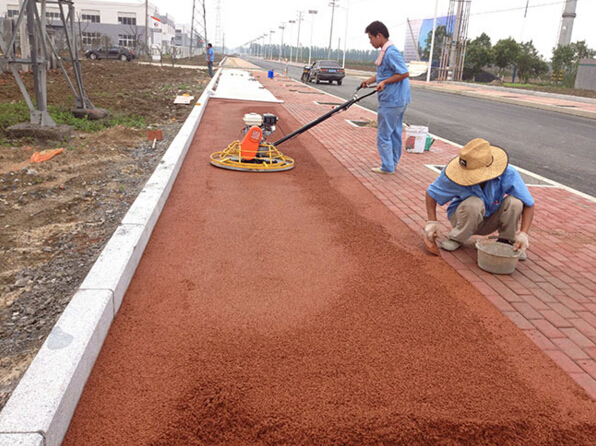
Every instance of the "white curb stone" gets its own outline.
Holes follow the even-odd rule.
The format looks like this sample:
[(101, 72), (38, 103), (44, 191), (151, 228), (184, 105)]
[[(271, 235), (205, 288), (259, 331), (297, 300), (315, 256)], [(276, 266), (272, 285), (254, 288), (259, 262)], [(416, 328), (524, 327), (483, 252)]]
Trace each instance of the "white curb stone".
[(122, 300), (136, 269), (149, 238), (143, 225), (119, 225), (80, 287), (81, 290), (108, 290), (113, 293), (114, 303), (114, 315), (119, 310)]
[(58, 321), (4, 408), (0, 415), (0, 433), (11, 432), (43, 433), (47, 445), (58, 445), (63, 439), (85, 384), (101, 348), (114, 316), (112, 293), (108, 291), (79, 291), (73, 298)]
[(39, 434), (0, 434), (0, 446), (44, 446), (43, 437)]

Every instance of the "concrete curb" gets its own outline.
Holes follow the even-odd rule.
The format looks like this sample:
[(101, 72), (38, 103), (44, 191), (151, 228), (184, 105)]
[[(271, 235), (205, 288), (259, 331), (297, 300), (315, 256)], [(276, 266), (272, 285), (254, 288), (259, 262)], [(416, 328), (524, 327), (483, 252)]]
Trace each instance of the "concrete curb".
[(513, 94), (520, 94), (539, 97), (554, 98), (574, 102), (578, 102), (590, 104), (596, 104), (596, 99), (579, 96), (566, 95), (558, 93), (545, 92), (541, 91), (518, 88), (505, 87), (490, 85), (481, 85), (473, 83), (457, 82), (452, 82), (447, 81), (440, 84), (454, 85), (468, 88), (485, 89), (505, 92)]
[(417, 88), (457, 95), (471, 97), (477, 99), (482, 99), (492, 101), (505, 103), (554, 112), (592, 119), (596, 119), (596, 112), (594, 112), (583, 110), (576, 110), (568, 108), (560, 107), (553, 105), (536, 103), (519, 99), (498, 97), (498, 96), (485, 95), (477, 92), (463, 91), (459, 91), (437, 86), (411, 83), (411, 88)]
[(81, 394), (126, 291), (156, 223), (168, 197), (221, 71), (219, 69), (201, 96), (199, 100), (152, 175), (102, 252), (91, 270), (55, 325), (25, 374), (0, 414), (0, 446), (59, 446), (67, 431)]

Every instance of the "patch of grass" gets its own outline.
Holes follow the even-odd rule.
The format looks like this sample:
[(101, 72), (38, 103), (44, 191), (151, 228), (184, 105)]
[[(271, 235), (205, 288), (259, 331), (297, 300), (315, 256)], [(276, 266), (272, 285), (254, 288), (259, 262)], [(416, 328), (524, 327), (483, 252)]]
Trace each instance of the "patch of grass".
[(4, 130), (9, 127), (17, 124), (23, 122), (27, 122), (30, 118), (29, 110), (25, 102), (21, 101), (22, 102), (4, 103), (0, 103), (0, 131)]
[(48, 109), (51, 116), (57, 124), (61, 124), (73, 126), (77, 131), (90, 132), (98, 132), (110, 126), (104, 121), (93, 121), (86, 118), (75, 118), (68, 109), (61, 107), (49, 106)]
[[(103, 120), (97, 121), (93, 121), (86, 118), (75, 118), (72, 114), (69, 109), (59, 106), (49, 106), (48, 109), (50, 115), (57, 124), (72, 125), (77, 131), (90, 132), (97, 132), (116, 125), (123, 125), (127, 127), (138, 128), (145, 128), (147, 125), (145, 118), (138, 115), (124, 115), (120, 114), (111, 116)], [(25, 102), (4, 103), (0, 103), (0, 132), (13, 125), (24, 122), (28, 122), (30, 118), (29, 110)], [(0, 144), (5, 144), (1, 140)]]
[(117, 115), (109, 118), (111, 126), (119, 125), (123, 125), (127, 127), (136, 128), (146, 128), (147, 124), (146, 120), (143, 116), (135, 115)]

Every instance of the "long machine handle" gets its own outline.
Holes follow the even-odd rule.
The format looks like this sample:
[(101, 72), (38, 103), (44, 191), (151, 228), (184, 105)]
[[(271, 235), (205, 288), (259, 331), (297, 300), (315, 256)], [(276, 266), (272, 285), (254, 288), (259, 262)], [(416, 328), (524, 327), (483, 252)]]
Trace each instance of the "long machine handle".
[[(345, 103), (341, 105), (311, 122), (289, 134), (277, 141), (272, 144), (276, 147), (282, 143), (292, 138), (301, 134), (315, 126), (326, 120), (335, 114), (348, 109), (349, 107), (363, 99), (372, 95), (378, 91), (374, 90), (373, 91), (364, 95), (360, 97), (354, 97)], [(357, 91), (361, 88), (359, 87), (356, 91)]]

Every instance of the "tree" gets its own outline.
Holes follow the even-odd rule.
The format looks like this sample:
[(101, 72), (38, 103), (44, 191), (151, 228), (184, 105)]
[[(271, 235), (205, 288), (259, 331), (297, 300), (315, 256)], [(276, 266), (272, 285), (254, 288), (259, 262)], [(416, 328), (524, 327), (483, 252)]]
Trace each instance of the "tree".
[(557, 79), (561, 73), (563, 85), (569, 88), (573, 88), (575, 86), (575, 82), (579, 65), (581, 59), (593, 57), (596, 53), (596, 51), (588, 48), (585, 41), (580, 41), (564, 46), (559, 46), (553, 49), (552, 64), (553, 73)]
[(526, 82), (532, 77), (536, 77), (548, 72), (548, 66), (538, 53), (537, 49), (533, 46), (533, 41), (528, 41), (530, 42), (521, 43), (520, 48), (520, 53), (517, 60), (517, 67), (519, 76)]
[[(451, 37), (453, 34), (447, 33), (447, 29), (445, 25), (441, 25), (436, 27), (435, 35), (435, 39), (433, 51), (433, 55), (432, 60), (439, 60), (441, 56), (443, 46), (443, 42), (445, 37)], [(423, 51), (423, 56), (429, 61), (430, 48), (432, 40), (432, 29), (428, 34), (427, 38), (427, 42), (426, 46)]]
[(474, 76), (482, 71), (483, 67), (492, 64), (493, 56), (490, 37), (483, 32), (479, 37), (468, 43), (466, 51), (465, 67), (471, 69), (473, 77)]
[(516, 63), (520, 53), (520, 46), (513, 38), (499, 40), (493, 47), (494, 65), (499, 68), (499, 75), (501, 76), (505, 69)]

